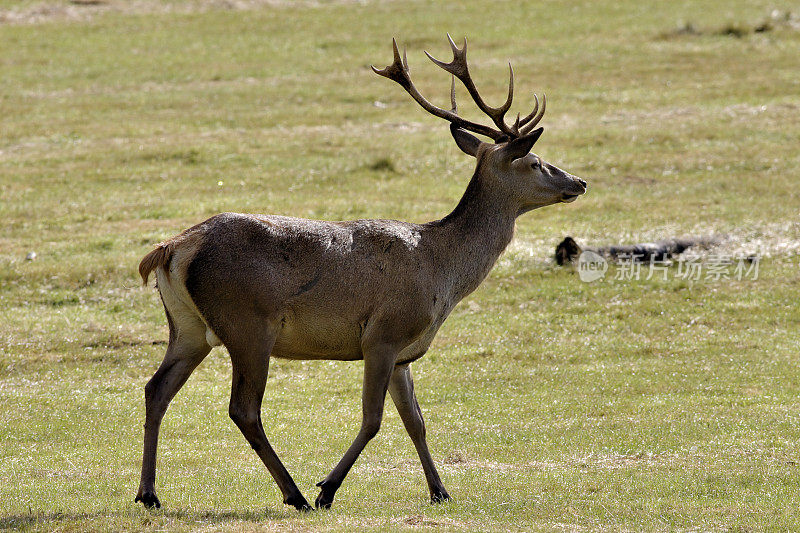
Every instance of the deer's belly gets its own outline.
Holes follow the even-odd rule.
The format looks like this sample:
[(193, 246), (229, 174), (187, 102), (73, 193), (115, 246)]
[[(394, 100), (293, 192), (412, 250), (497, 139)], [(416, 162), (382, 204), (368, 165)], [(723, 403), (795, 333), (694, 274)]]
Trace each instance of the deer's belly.
[[(284, 316), (272, 354), (277, 357), (292, 359), (363, 360), (362, 339), (368, 319), (359, 319), (346, 313), (321, 315), (317, 312), (305, 312), (296, 308)], [(449, 312), (449, 308), (439, 310), (421, 333), (410, 339), (408, 344), (401, 349), (397, 357), (397, 364), (412, 362), (425, 354)]]
[[(271, 355), (281, 358), (300, 360), (318, 359), (329, 360), (359, 360), (363, 359), (359, 336), (335, 330), (330, 330), (323, 332), (305, 333), (290, 331), (285, 331), (278, 336)], [(400, 351), (397, 358), (397, 364), (409, 363), (423, 356), (427, 351), (438, 329), (438, 325), (426, 332)]]
[(292, 316), (284, 319), (271, 355), (282, 358), (295, 359), (304, 359), (357, 360), (363, 358), (360, 341), (361, 331), (358, 325), (353, 325), (341, 317), (314, 317)]

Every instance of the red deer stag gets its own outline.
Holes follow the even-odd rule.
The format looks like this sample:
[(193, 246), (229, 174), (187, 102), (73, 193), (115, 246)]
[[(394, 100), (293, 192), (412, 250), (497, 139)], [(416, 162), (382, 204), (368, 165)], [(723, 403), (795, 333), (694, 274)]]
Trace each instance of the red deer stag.
[[(229, 414), (280, 487), (284, 503), (301, 510), (312, 509), (273, 449), (264, 432), (260, 412), (271, 357), (293, 359), (364, 360), (361, 428), (342, 458), (321, 483), (315, 507), (330, 508), (336, 492), (365, 446), (379, 432), (387, 389), (419, 455), (433, 503), (449, 498), (428, 450), (425, 425), (414, 391), (410, 364), (425, 354), (438, 330), (456, 304), (479, 286), (512, 238), (516, 218), (529, 210), (575, 199), (586, 191), (586, 182), (529, 153), (544, 129), (536, 127), (545, 112), (546, 100), (537, 101), (533, 112), (509, 125), (504, 118), (513, 98), (513, 69), (506, 102), (497, 109), (486, 104), (477, 91), (467, 67), (466, 40), (460, 49), (450, 40), (454, 56), (450, 64), (428, 57), (452, 75), (451, 110), (440, 109), (424, 99), (411, 81), (405, 53), (402, 58), (394, 41), (394, 63), (381, 70), (371, 67), (378, 74), (398, 83), (426, 111), (449, 122), (457, 147), (477, 160), (476, 168), (463, 196), (453, 211), (441, 219), (421, 225), (393, 220), (319, 221), (278, 216), (225, 213), (213, 217), (160, 244), (142, 259), (139, 270), (145, 284), (154, 270), (169, 325), (169, 342), (163, 362), (145, 388), (146, 410), (142, 475), (136, 499), (147, 507), (160, 506), (154, 487), (159, 426), (170, 401), (213, 346), (225, 345), (231, 358), (233, 375)], [(482, 112), (490, 117), (496, 128), (466, 120), (457, 114), (454, 85), (457, 76)], [(483, 142), (467, 131), (490, 137), (495, 143)]]

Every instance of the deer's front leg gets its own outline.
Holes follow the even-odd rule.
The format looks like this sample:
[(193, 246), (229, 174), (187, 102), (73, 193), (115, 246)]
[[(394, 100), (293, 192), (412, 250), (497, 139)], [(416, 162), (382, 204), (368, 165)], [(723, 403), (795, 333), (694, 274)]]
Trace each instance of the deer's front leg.
[(330, 508), (337, 490), (367, 443), (376, 435), (380, 428), (385, 400), (390, 378), (395, 365), (397, 350), (386, 346), (380, 346), (364, 352), (364, 372), (362, 398), (362, 423), (357, 436), (340, 461), (325, 479), (317, 484), (321, 489), (320, 493), (315, 502), (317, 508)]
[(451, 498), (444, 487), (429, 451), (426, 440), (426, 431), (424, 419), (416, 397), (410, 368), (408, 364), (396, 366), (391, 377), (389, 391), (406, 429), (418, 453), (428, 485), (432, 502), (437, 503)]

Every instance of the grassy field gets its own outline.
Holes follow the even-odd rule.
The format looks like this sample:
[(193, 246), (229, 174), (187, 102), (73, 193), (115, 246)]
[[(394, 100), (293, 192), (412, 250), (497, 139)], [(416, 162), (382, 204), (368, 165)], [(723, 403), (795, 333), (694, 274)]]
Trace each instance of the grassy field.
[[(0, 530), (451, 530), (455, 531), (692, 530), (800, 530), (800, 144), (800, 7), (786, 1), (565, 2), (479, 2), (306, 2), (110, 0), (99, 5), (0, 0)], [(520, 218), (516, 239), (483, 286), (456, 309), (425, 358), (414, 364), (418, 393), (428, 424), (429, 443), (453, 502), (430, 506), (418, 459), (393, 407), (342, 487), (332, 510), (302, 515), (281, 504), (279, 490), (227, 415), (231, 365), (223, 348), (214, 350), (173, 402), (162, 427), (157, 485), (164, 509), (149, 513), (133, 503), (140, 468), (144, 385), (163, 357), (168, 331), (155, 290), (140, 287), (135, 266), (153, 244), (215, 213), (232, 210), (332, 219), (395, 218), (420, 222), (441, 217), (456, 204), (474, 163), (458, 151), (442, 122), (423, 113), (398, 86), (370, 72), (391, 59), (391, 36), (407, 43), (413, 76), (424, 95), (445, 106), (449, 78), (424, 58), (422, 48), (447, 59), (445, 32), (468, 37), (475, 81), (492, 103), (503, 100), (508, 59), (515, 65), (519, 110), (526, 113), (532, 91), (549, 95), (544, 135), (535, 148), (542, 157), (588, 180), (591, 190), (574, 204), (545, 208)], [(267, 435), (308, 498), (344, 452), (360, 423), (360, 363), (273, 361), (263, 411)], [(589, 244), (628, 243), (685, 235), (719, 235), (724, 242), (719, 254), (762, 254), (757, 279), (681, 280), (673, 266), (666, 280), (615, 279), (613, 268), (602, 282), (582, 283), (574, 269), (556, 267), (549, 256), (565, 234)], [(463, 112), (478, 118), (461, 93)]]

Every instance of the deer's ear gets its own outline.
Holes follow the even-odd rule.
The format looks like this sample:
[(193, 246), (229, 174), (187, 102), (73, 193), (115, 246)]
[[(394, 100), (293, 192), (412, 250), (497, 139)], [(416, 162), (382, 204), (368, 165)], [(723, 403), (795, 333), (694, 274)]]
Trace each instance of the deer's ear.
[(456, 142), (457, 146), (465, 153), (476, 158), (478, 150), (481, 143), (480, 139), (472, 135), (466, 131), (451, 124), (451, 133)]
[(512, 161), (526, 156), (530, 151), (543, 132), (543, 128), (541, 127), (534, 130), (530, 133), (522, 137), (520, 137), (509, 142), (503, 149), (504, 152)]

